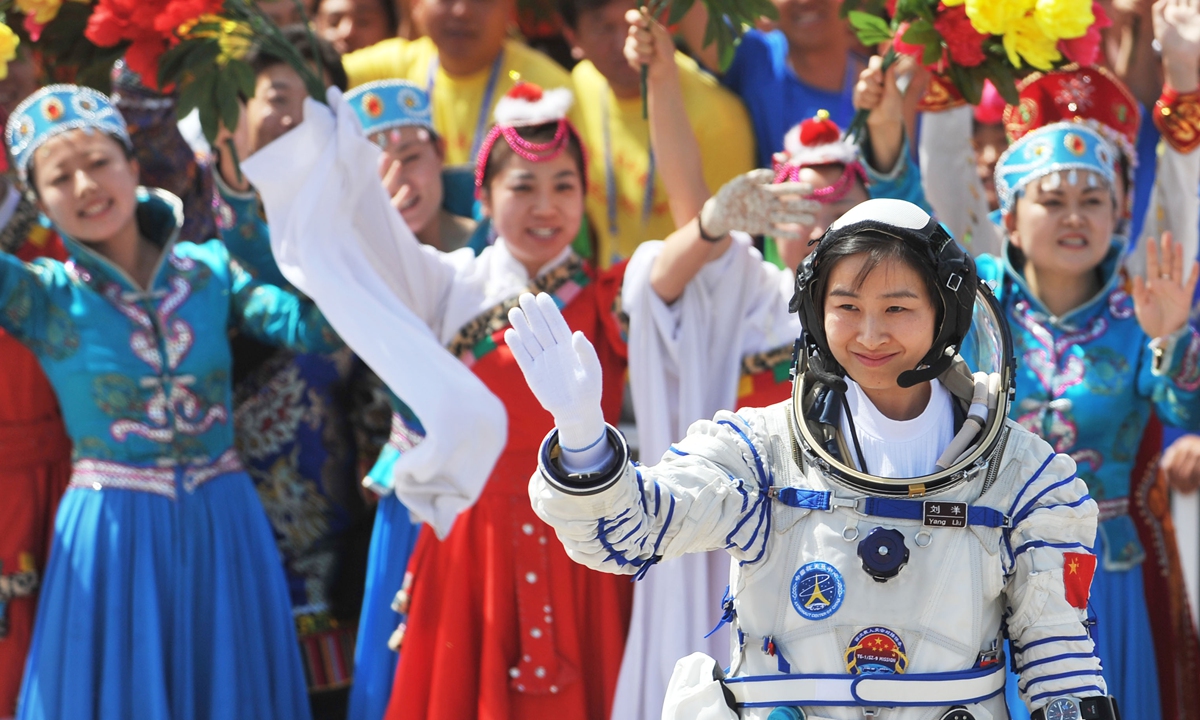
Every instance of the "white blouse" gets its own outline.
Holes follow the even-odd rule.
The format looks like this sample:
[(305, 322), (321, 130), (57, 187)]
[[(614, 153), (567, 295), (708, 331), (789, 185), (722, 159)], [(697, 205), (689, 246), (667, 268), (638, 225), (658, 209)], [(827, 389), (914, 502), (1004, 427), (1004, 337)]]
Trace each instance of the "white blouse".
[[(938, 458), (954, 437), (954, 423), (953, 398), (947, 389), (936, 379), (931, 381), (932, 389), (928, 404), (919, 416), (910, 420), (899, 421), (888, 418), (881, 413), (856, 382), (847, 378), (846, 398), (854, 423), (854, 428), (870, 475), (886, 478), (913, 478), (934, 473)], [(843, 412), (841, 427), (855, 467), (859, 465), (848, 419)]]

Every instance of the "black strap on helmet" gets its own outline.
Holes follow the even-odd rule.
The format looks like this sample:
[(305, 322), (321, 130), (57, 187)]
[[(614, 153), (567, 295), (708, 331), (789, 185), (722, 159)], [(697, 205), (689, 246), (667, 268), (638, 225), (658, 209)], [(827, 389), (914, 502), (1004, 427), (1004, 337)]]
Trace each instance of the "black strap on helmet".
[(823, 263), (830, 249), (845, 239), (867, 235), (885, 236), (908, 244), (935, 269), (940, 297), (939, 323), (932, 346), (915, 368), (902, 372), (896, 382), (906, 388), (934, 379), (949, 368), (970, 327), (978, 282), (974, 259), (957, 244), (943, 226), (915, 205), (900, 200), (876, 199), (860, 204), (833, 223), (817, 241), (817, 248), (797, 267), (795, 293), (790, 304), (790, 311), (798, 313), (803, 327), (802, 339), (808, 358), (808, 367), (817, 380), (843, 392), (845, 371), (830, 353), (824, 327), (823, 298), (814, 298), (815, 280), (824, 272)]

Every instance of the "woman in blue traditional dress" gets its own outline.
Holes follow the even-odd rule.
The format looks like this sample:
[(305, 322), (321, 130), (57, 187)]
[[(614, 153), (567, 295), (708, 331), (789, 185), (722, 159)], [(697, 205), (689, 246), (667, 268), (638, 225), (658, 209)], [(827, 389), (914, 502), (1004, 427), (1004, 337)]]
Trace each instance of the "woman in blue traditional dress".
[[(1148, 720), (1162, 717), (1154, 645), (1140, 564), (1145, 556), (1130, 510), (1130, 480), (1139, 444), (1153, 409), (1164, 421), (1193, 429), (1200, 428), (1200, 335), (1187, 319), (1199, 268), (1192, 262), (1184, 263), (1182, 248), (1167, 236), (1147, 243), (1147, 277), (1133, 276), (1132, 293), (1125, 290), (1125, 238), (1115, 234), (1119, 218), (1116, 147), (1085, 123), (1057, 122), (1030, 132), (1012, 145), (998, 162), (995, 177), (1007, 236), (1001, 257), (985, 255), (977, 259), (981, 279), (993, 283), (1010, 322), (1018, 368), (1014, 412), (1016, 421), (1046, 439), (1057, 452), (1071, 454), (1101, 512), (1095, 557), (1074, 569), (1092, 582), (1091, 609), (1100, 622), (1092, 627), (1111, 695), (1120, 698), (1123, 715)], [(1013, 647), (1016, 668), (1046, 660), (1035, 647)], [(1020, 696), (1033, 703), (1042, 697), (1038, 687), (1020, 686)], [(1009, 706), (1015, 717), (1028, 717), (1011, 688)], [(1063, 575), (1068, 586), (1077, 579)]]
[(0, 254), (0, 325), (36, 352), (60, 399), (75, 452), (71, 484), (60, 506), (18, 713), (19, 718), (304, 719), (309, 710), (286, 586), (269, 524), (233, 446), (228, 329), (235, 328), (254, 337), (306, 351), (333, 350), (341, 343), (315, 307), (278, 288), (257, 282), (231, 259), (222, 242), (176, 242), (183, 219), (179, 199), (162, 191), (140, 188), (124, 120), (105, 96), (85, 88), (58, 84), (43, 89), (18, 106), (7, 124), (6, 139), (17, 169), (64, 240), (71, 257), (67, 264), (43, 260), (28, 264)]

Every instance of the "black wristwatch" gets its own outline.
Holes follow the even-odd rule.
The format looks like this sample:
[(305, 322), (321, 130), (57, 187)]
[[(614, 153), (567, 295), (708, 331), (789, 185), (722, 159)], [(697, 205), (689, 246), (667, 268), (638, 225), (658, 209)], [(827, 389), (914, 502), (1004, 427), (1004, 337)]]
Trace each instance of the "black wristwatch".
[(1112, 698), (1107, 696), (1096, 696), (1084, 698), (1064, 697), (1055, 698), (1042, 708), (1034, 711), (1031, 715), (1031, 720), (1120, 720), (1120, 715), (1116, 701)]

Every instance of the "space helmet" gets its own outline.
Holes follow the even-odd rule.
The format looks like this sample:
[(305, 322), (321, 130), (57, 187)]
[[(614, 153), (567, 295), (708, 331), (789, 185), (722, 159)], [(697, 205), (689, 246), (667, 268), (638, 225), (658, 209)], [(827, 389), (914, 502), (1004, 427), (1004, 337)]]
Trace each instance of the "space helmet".
[[(900, 200), (874, 199), (858, 205), (833, 223), (817, 242), (817, 247), (798, 268), (791, 310), (798, 313), (804, 329), (796, 347), (792, 409), (796, 437), (805, 463), (819, 468), (833, 482), (872, 496), (917, 497), (950, 489), (979, 475), (1002, 446), (1007, 413), (1012, 400), (1015, 362), (1010, 332), (1003, 312), (987, 284), (980, 282), (971, 256), (956, 243), (944, 227), (918, 206)], [(846, 371), (832, 355), (824, 329), (824, 281), (831, 268), (830, 251), (851, 238), (872, 236), (904, 243), (934, 271), (938, 293), (934, 300), (937, 316), (932, 347), (916, 366), (899, 374), (898, 384), (907, 388), (937, 378), (955, 398), (966, 418), (939, 460), (935, 473), (917, 478), (886, 478), (869, 474), (855, 456), (838, 420), (844, 405)]]

